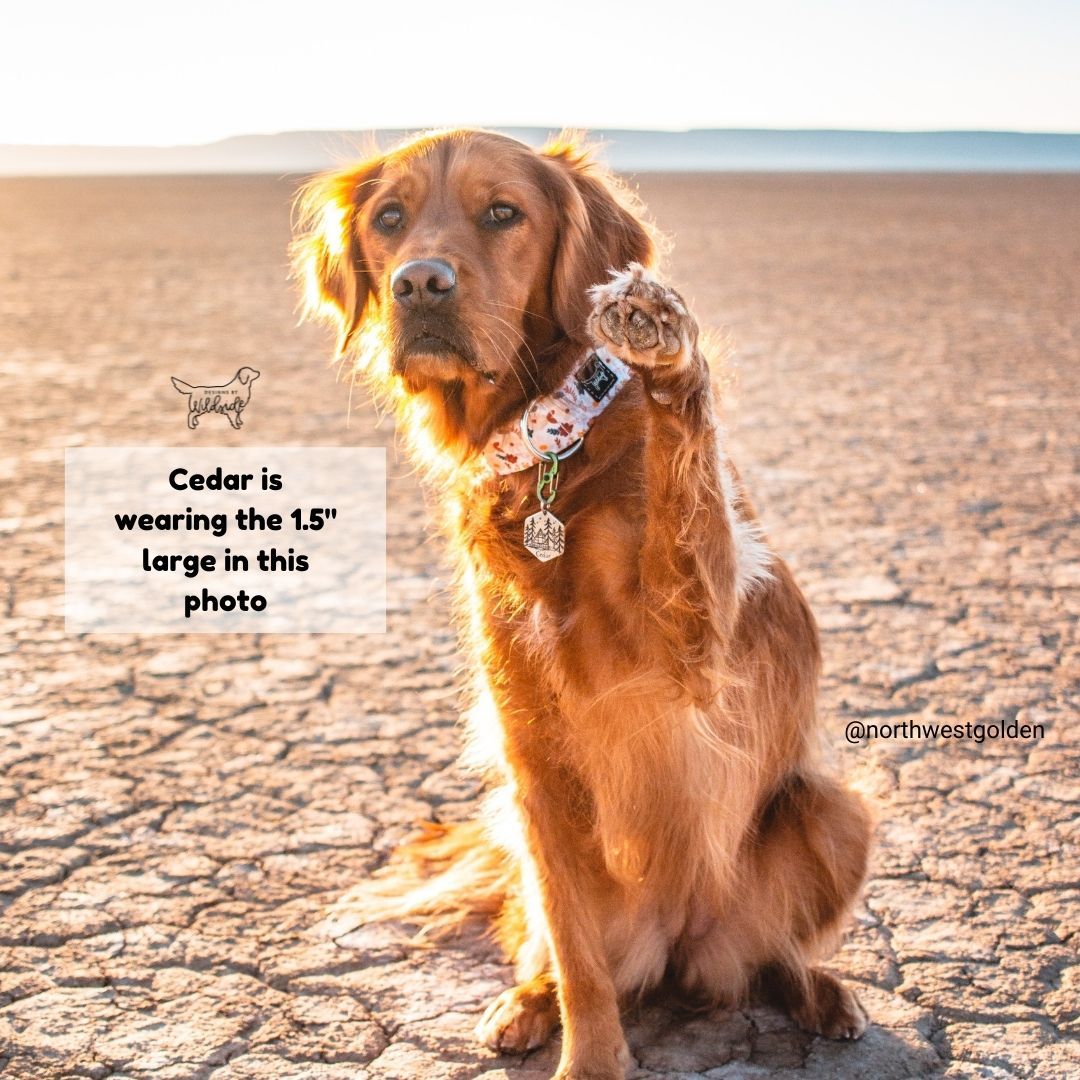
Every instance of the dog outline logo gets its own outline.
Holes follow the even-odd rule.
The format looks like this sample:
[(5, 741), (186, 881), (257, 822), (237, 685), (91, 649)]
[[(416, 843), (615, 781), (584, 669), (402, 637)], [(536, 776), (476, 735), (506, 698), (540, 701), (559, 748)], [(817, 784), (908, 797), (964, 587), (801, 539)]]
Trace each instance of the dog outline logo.
[(176, 377), (171, 378), (172, 384), (179, 393), (188, 395), (187, 427), (197, 429), (199, 417), (207, 413), (216, 412), (226, 417), (233, 428), (238, 430), (243, 424), (241, 414), (250, 402), (252, 384), (261, 374), (258, 370), (245, 366), (240, 368), (230, 382), (222, 386), (193, 386)]
[(580, 391), (586, 393), (598, 403), (606, 396), (609, 391), (618, 381), (616, 375), (603, 362), (597, 353), (592, 353), (575, 375), (575, 380)]

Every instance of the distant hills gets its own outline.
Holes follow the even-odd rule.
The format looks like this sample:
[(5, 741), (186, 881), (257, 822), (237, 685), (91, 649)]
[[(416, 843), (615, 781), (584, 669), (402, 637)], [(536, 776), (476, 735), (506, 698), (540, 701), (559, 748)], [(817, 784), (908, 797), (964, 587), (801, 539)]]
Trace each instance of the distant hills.
[[(680, 132), (594, 129), (589, 138), (602, 144), (602, 157), (617, 170), (631, 172), (664, 171), (930, 171), (1063, 172), (1080, 171), (1080, 134), (959, 131), (953, 132), (901, 132), (820, 130), (700, 129)], [(373, 145), (389, 146), (407, 132), (387, 130), (373, 132), (304, 131), (239, 136), (204, 145), (157, 147), (105, 146), (101, 147), (0, 145), (0, 175), (256, 173), (288, 174), (313, 172), (355, 159)], [(537, 146), (553, 132), (550, 128), (500, 129)]]

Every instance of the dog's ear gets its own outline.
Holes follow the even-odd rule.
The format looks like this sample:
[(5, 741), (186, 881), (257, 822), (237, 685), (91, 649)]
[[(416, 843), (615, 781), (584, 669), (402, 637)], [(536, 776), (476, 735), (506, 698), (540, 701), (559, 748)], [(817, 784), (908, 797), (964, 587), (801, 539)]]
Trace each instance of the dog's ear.
[(554, 319), (570, 338), (583, 338), (591, 304), (586, 293), (589, 287), (607, 281), (609, 270), (623, 270), (630, 261), (650, 266), (655, 254), (652, 231), (643, 221), (635, 198), (590, 157), (588, 150), (572, 139), (562, 138), (543, 147), (539, 154), (547, 160), (548, 190), (555, 204), (558, 233), (551, 278), (551, 302)]
[(304, 185), (297, 196), (293, 243), (291, 249), (294, 276), (302, 283), (304, 316), (323, 318), (335, 325), (339, 331), (338, 350), (342, 354), (363, 322), (365, 311), (375, 294), (375, 288), (366, 266), (356, 227), (357, 213), (377, 184), (383, 161), (381, 155), (344, 170), (320, 175)]

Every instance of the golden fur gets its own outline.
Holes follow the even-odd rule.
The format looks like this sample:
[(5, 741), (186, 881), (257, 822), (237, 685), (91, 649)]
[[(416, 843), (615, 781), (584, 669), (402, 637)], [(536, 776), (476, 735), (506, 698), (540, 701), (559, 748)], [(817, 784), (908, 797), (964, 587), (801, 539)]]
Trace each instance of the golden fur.
[[(457, 131), (427, 135), (309, 184), (302, 193), (295, 253), (310, 311), (328, 316), (339, 330), (339, 347), (396, 415), (400, 431), (431, 487), (456, 565), (460, 623), (475, 669), (475, 703), (468, 714), (468, 760), (485, 772), (492, 788), (483, 822), (427, 829), (345, 905), (358, 919), (417, 917), (439, 926), (476, 912), (494, 917), (519, 983), (494, 1002), (477, 1029), (487, 1044), (511, 1052), (537, 1046), (562, 1022), (560, 1077), (620, 1077), (628, 1059), (618, 1014), (619, 1003), (664, 982), (699, 1000), (735, 1003), (759, 988), (787, 1008), (801, 1025), (834, 1037), (858, 1037), (867, 1020), (853, 993), (814, 965), (836, 942), (864, 877), (870, 828), (862, 803), (821, 770), (813, 754), (818, 645), (813, 617), (784, 563), (765, 548), (752, 508), (724, 452), (698, 329), (680, 296), (653, 278), (654, 239), (632, 198), (570, 141), (537, 151), (492, 132)], [(605, 411), (562, 471), (556, 511), (568, 528), (565, 554), (541, 564), (522, 545), (522, 520), (537, 509), (534, 469), (493, 479), (479, 454), (493, 430), (517, 419), (528, 401), (556, 387), (597, 341), (633, 365), (639, 374)], [(437, 258), (453, 267), (457, 286), (418, 312), (397, 301), (390, 276), (409, 260)]]

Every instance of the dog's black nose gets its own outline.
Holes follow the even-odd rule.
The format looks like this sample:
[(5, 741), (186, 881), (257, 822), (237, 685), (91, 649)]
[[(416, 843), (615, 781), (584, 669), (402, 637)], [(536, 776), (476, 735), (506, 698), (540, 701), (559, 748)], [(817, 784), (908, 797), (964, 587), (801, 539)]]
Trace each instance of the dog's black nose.
[(440, 259), (411, 260), (397, 268), (391, 279), (391, 286), (395, 299), (406, 307), (432, 306), (449, 298), (454, 292), (456, 285), (456, 273), (448, 263)]

